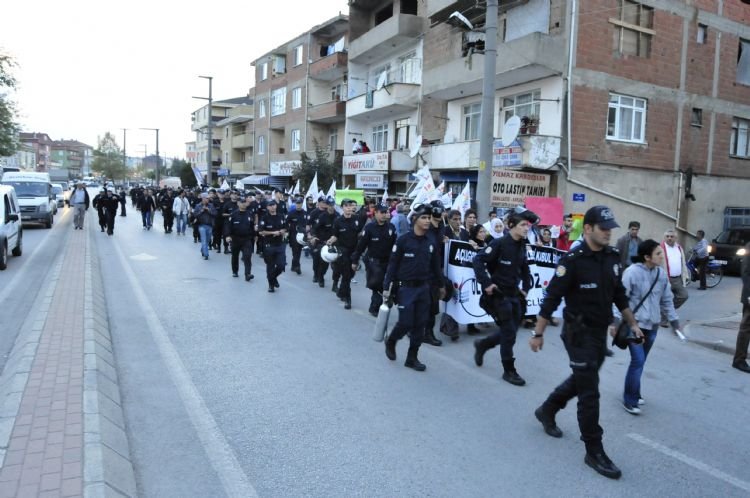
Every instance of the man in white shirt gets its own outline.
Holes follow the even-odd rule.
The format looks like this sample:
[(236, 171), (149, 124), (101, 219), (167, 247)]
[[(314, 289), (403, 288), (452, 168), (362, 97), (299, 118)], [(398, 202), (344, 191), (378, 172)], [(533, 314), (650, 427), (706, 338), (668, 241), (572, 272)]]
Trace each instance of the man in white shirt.
[(665, 231), (663, 243), (660, 243), (665, 255), (664, 262), (664, 266), (667, 273), (674, 298), (673, 300), (675, 309), (679, 308), (688, 298), (688, 294), (685, 288), (684, 281), (687, 272), (685, 256), (682, 247), (676, 242), (676, 232), (672, 229)]

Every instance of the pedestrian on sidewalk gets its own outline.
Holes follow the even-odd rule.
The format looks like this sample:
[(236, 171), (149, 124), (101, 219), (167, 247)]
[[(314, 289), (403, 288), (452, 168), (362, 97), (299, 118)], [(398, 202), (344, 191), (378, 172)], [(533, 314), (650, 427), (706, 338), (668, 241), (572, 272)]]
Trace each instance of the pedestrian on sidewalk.
[(75, 191), (71, 194), (70, 202), (74, 208), (74, 229), (83, 229), (83, 225), (86, 211), (89, 209), (90, 201), (89, 195), (83, 183), (77, 183)]
[(201, 203), (194, 208), (193, 212), (200, 236), (201, 246), (201, 253), (205, 261), (209, 259), (209, 245), (211, 242), (214, 222), (217, 212), (213, 205), (210, 203), (209, 194), (201, 193)]
[(633, 264), (623, 272), (622, 282), (629, 300), (630, 310), (634, 309), (642, 302), (635, 315), (638, 325), (644, 335), (644, 340), (639, 343), (630, 343), (628, 347), (631, 356), (631, 360), (625, 379), (623, 402), (624, 409), (630, 414), (637, 415), (641, 413), (641, 407), (644, 403), (641, 393), (641, 379), (645, 362), (657, 336), (661, 316), (666, 315), (675, 332), (680, 329), (679, 319), (674, 308), (673, 297), (666, 273), (661, 268), (665, 254), (657, 241), (649, 239), (639, 244), (636, 256), (633, 257)]
[(92, 203), (93, 207), (97, 210), (98, 219), (98, 223), (100, 227), (101, 232), (105, 232), (107, 224), (107, 217), (103, 201), (106, 196), (107, 188), (103, 188), (98, 194), (93, 197)]
[(632, 264), (633, 258), (637, 257), (638, 253), (638, 247), (644, 241), (638, 236), (640, 228), (640, 222), (636, 221), (630, 221), (628, 225), (628, 232), (617, 240), (615, 246), (620, 253), (621, 263), (623, 268), (626, 268)]
[[(664, 254), (664, 268), (667, 272), (671, 288), (673, 294), (674, 308), (678, 309), (688, 300), (688, 294), (684, 284), (689, 278), (689, 274), (686, 265), (686, 260), (683, 249), (676, 239), (676, 233), (674, 229), (668, 229), (664, 234), (664, 239), (661, 244)], [(667, 327), (668, 323), (666, 317), (662, 317), (661, 327)]]
[(750, 366), (747, 362), (748, 348), (750, 344), (750, 243), (745, 245), (745, 254), (743, 258), (741, 270), (742, 286), (741, 301), (743, 305), (743, 312), (737, 337), (736, 348), (733, 363), (733, 367), (750, 374)]
[(699, 290), (706, 290), (706, 268), (709, 260), (708, 243), (705, 239), (705, 232), (699, 229), (696, 233), (698, 240), (692, 249), (696, 270), (698, 274), (699, 284)]

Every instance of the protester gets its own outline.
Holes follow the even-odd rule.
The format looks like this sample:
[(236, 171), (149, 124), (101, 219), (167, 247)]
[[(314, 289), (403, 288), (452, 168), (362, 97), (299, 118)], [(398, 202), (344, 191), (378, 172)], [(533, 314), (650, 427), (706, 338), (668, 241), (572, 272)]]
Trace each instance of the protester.
[(627, 268), (632, 262), (637, 255), (638, 247), (643, 241), (638, 235), (640, 228), (640, 222), (636, 221), (630, 221), (628, 227), (628, 232), (617, 240), (615, 246), (619, 252), (623, 268)]

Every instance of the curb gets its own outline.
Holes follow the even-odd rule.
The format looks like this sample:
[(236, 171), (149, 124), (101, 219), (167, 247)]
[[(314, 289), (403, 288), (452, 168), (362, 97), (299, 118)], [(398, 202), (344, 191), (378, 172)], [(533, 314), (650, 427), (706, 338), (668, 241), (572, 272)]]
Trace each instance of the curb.
[(104, 497), (137, 497), (137, 487), (130, 452), (122, 406), (114, 353), (109, 328), (108, 317), (101, 270), (90, 229), (88, 231), (87, 256), (85, 264), (84, 333), (83, 418), (84, 453), (83, 468), (83, 486), (84, 496), (93, 498)]

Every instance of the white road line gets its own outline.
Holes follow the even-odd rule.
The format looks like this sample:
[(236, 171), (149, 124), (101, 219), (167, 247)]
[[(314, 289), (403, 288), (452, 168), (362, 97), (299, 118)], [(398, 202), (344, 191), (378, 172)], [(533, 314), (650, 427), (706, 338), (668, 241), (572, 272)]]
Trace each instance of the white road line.
[(180, 357), (136, 277), (119, 244), (113, 244), (140, 308), (147, 321), (150, 330), (159, 352), (176, 387), (204, 449), (228, 496), (242, 498), (251, 498), (259, 496), (242, 469), (235, 455), (195, 386)]
[(729, 484), (745, 491), (750, 492), (750, 482), (743, 481), (706, 464), (649, 439), (639, 434), (633, 433), (629, 433), (627, 437), (664, 454), (682, 462), (696, 469), (704, 472), (715, 478), (723, 481)]

